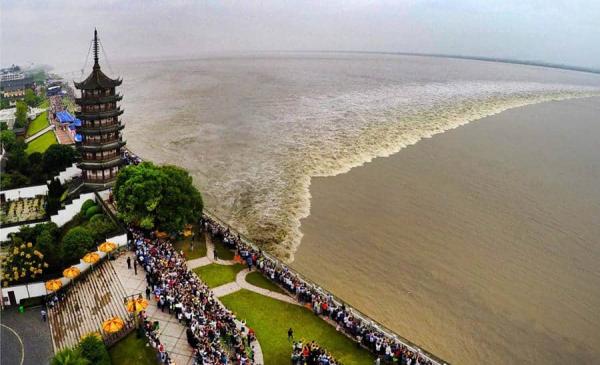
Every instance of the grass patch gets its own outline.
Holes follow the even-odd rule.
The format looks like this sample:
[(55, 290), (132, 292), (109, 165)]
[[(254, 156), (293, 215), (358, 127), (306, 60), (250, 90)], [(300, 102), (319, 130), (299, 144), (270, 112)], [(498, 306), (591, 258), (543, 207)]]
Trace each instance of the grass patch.
[(218, 258), (222, 260), (231, 260), (234, 258), (235, 254), (232, 250), (228, 249), (220, 240), (216, 240), (211, 238), (212, 243), (213, 242)]
[(284, 290), (267, 278), (258, 271), (253, 271), (246, 276), (246, 281), (252, 285), (282, 294), (286, 294)]
[(195, 239), (193, 240), (195, 249), (191, 250), (191, 238), (178, 240), (178, 241), (174, 243), (174, 247), (179, 251), (183, 250), (186, 260), (190, 260), (206, 256), (207, 255), (207, 251), (205, 242), (204, 233), (201, 233), (196, 235)]
[(303, 339), (304, 343), (314, 340), (332, 354), (339, 361), (345, 365), (373, 364), (375, 357), (365, 349), (357, 347), (355, 342), (335, 330), (335, 328), (316, 316), (309, 310), (303, 307), (287, 303), (245, 290), (242, 290), (220, 298), (223, 304), (236, 313), (238, 319), (245, 319), (248, 326), (254, 329), (262, 348), (265, 364), (289, 364), (293, 344), (287, 340), (287, 328), (293, 328), (295, 339)]
[(154, 365), (158, 364), (156, 353), (152, 347), (146, 346), (147, 342), (145, 338), (138, 339), (136, 336), (136, 332), (134, 331), (123, 339), (118, 342), (108, 350), (111, 358), (112, 365), (127, 365), (131, 364), (148, 365)]
[(236, 274), (245, 268), (241, 264), (229, 265), (222, 265), (213, 263), (208, 265), (199, 267), (193, 270), (201, 279), (205, 284), (211, 288), (213, 288), (235, 281)]
[(53, 131), (48, 131), (39, 137), (28, 143), (25, 151), (28, 155), (37, 152), (44, 153), (49, 146), (57, 143), (56, 137)]
[(39, 115), (32, 121), (30, 123), (27, 129), (26, 135), (29, 137), (49, 126), (49, 124), (47, 116), (47, 112), (44, 112)]
[(38, 108), (49, 108), (49, 100), (50, 99), (46, 98), (38, 105)]

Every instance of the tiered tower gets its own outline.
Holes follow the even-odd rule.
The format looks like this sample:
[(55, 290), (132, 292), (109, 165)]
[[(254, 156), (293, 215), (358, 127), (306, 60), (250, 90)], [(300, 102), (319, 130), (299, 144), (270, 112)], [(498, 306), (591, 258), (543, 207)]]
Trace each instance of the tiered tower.
[(94, 64), (91, 74), (82, 82), (74, 82), (75, 88), (81, 91), (81, 97), (75, 100), (80, 109), (75, 115), (81, 120), (81, 126), (77, 128), (76, 145), (81, 155), (81, 160), (78, 165), (82, 172), (84, 187), (95, 190), (107, 188), (113, 185), (120, 167), (123, 163), (122, 154), (122, 149), (126, 142), (122, 138), (121, 131), (124, 127), (119, 117), (123, 112), (117, 104), (123, 97), (115, 92), (115, 88), (123, 83), (121, 79), (111, 79), (102, 72), (98, 60), (98, 40), (97, 33), (95, 29), (93, 42)]

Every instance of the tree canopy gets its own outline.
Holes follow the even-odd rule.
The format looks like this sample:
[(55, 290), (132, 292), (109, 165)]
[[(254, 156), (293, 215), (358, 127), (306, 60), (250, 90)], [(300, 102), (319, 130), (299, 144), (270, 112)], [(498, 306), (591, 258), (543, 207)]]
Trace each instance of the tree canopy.
[(43, 159), (43, 166), (44, 170), (49, 174), (53, 175), (64, 169), (68, 167), (75, 161), (77, 157), (77, 153), (75, 149), (68, 145), (58, 144), (53, 144), (44, 152)]
[(42, 98), (35, 93), (36, 92), (31, 89), (26, 89), (25, 91), (24, 100), (27, 105), (31, 107), (34, 107), (38, 105), (42, 100)]
[(17, 101), (16, 103), (15, 122), (14, 127), (17, 128), (24, 128), (27, 122), (27, 118), (28, 108), (26, 103), (22, 101)]
[(198, 220), (201, 216), (203, 205), (201, 194), (192, 184), (192, 178), (186, 170), (175, 166), (157, 166), (148, 161), (137, 165), (128, 166), (119, 173), (114, 190), (113, 190), (120, 217), (127, 223), (132, 223), (146, 229), (157, 229), (170, 232), (182, 231), (185, 224)]
[(86, 254), (88, 251), (95, 250), (95, 242), (91, 232), (87, 229), (81, 226), (77, 226), (69, 230), (62, 239), (63, 256), (63, 260), (68, 263), (75, 262)]

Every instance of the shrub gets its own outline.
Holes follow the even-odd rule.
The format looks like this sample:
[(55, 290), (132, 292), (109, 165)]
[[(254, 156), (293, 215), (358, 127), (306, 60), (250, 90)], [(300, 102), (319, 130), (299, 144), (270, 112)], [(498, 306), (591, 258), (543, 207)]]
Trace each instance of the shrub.
[(82, 205), (81, 209), (81, 213), (85, 213), (89, 208), (96, 205), (96, 202), (92, 199), (87, 199)]
[(85, 253), (95, 248), (95, 242), (89, 230), (83, 227), (74, 227), (67, 232), (63, 238), (62, 242), (63, 254), (63, 260), (67, 263), (71, 263), (75, 262), (85, 255)]
[(91, 218), (95, 215), (101, 213), (101, 208), (96, 205), (93, 206), (89, 208), (85, 211), (85, 215), (86, 219), (90, 219)]
[(37, 237), (36, 240), (37, 241), (35, 246), (38, 251), (45, 255), (46, 262), (47, 262), (50, 268), (49, 272), (61, 267), (62, 250), (62, 246), (59, 241), (57, 232), (50, 229), (43, 230)]
[(55, 175), (60, 171), (70, 166), (75, 160), (77, 156), (76, 150), (68, 145), (58, 144), (53, 144), (44, 152), (43, 161), (43, 165), (44, 171), (50, 175)]
[(72, 349), (70, 348), (66, 348), (55, 354), (51, 360), (50, 365), (87, 365), (91, 364), (90, 361), (83, 357), (81, 351), (77, 348)]
[(105, 345), (101, 339), (97, 335), (91, 334), (84, 337), (79, 344), (78, 347), (83, 357), (91, 362), (91, 364), (98, 365), (110, 365), (111, 363), (110, 357)]
[(2, 285), (6, 287), (12, 284), (23, 282), (27, 282), (41, 276), (43, 271), (49, 266), (44, 260), (44, 255), (40, 252), (36, 250), (31, 242), (18, 245), (13, 245), (9, 250), (9, 255), (1, 262), (3, 270), (2, 273)]
[(107, 234), (114, 230), (116, 228), (114, 223), (110, 219), (110, 218), (103, 214), (95, 214), (90, 220), (87, 225), (88, 229), (94, 238), (96, 242), (100, 242), (106, 238)]

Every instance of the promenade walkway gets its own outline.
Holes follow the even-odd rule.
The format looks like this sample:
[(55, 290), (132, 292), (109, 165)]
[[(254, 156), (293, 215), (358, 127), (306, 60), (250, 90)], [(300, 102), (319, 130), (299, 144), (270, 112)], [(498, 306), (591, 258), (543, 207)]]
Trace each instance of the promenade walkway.
[[(162, 312), (158, 308), (155, 300), (151, 299), (146, 310), (149, 319), (159, 322), (159, 338), (165, 349), (173, 361), (178, 365), (193, 365), (193, 348), (188, 344), (186, 334), (186, 327), (178, 322), (175, 317), (167, 312)], [(145, 272), (142, 267), (138, 266), (138, 271), (136, 276), (134, 272), (133, 265), (136, 256), (131, 252), (128, 251), (111, 263), (116, 271), (117, 275), (124, 287), (127, 295), (137, 295), (141, 293), (145, 296), (146, 282)], [(131, 257), (132, 269), (127, 269), (127, 257)]]
[(34, 140), (47, 132), (52, 130), (56, 127), (53, 125), (49, 125), (49, 126), (45, 128), (31, 136), (25, 139), (25, 143), (29, 143), (30, 141)]
[[(213, 292), (217, 298), (222, 297), (240, 290), (245, 289), (285, 302), (296, 305), (300, 305), (295, 299), (288, 295), (272, 291), (252, 285), (246, 279), (246, 277), (250, 272), (247, 268), (237, 273), (235, 281), (220, 286), (212, 289)], [(200, 267), (215, 263), (221, 265), (234, 265), (239, 263), (237, 261), (231, 260), (214, 259), (214, 252), (215, 246), (211, 239), (206, 234), (206, 241), (207, 255), (203, 257), (187, 261), (186, 264), (190, 270)]]

